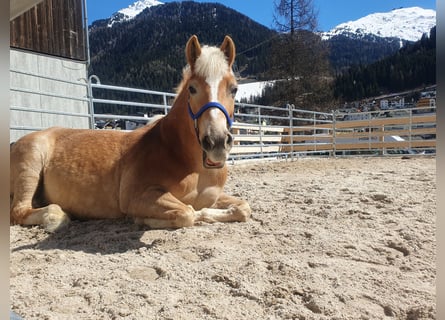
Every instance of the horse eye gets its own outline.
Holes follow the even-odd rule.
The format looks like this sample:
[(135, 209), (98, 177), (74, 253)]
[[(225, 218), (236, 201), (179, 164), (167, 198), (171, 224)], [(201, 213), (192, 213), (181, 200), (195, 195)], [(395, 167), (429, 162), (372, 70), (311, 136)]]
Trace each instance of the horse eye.
[(192, 95), (197, 93), (197, 91), (193, 86), (189, 86), (188, 89), (190, 93), (191, 95), (192, 93)]
[(234, 98), (236, 94), (238, 90), (238, 88), (237, 87), (233, 87), (232, 89), (231, 87), (231, 94)]

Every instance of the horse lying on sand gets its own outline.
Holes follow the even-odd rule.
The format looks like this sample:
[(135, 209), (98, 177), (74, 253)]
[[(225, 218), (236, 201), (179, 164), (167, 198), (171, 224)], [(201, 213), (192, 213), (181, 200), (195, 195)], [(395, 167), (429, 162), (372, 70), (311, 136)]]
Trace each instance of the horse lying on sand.
[(226, 159), (234, 141), (229, 131), (234, 113), (234, 98), (237, 91), (237, 83), (232, 70), (235, 54), (235, 45), (230, 37), (226, 36), (220, 47), (201, 46), (196, 36), (191, 36), (186, 45), (186, 58), (188, 63), (183, 72), (183, 79), (178, 88), (178, 94), (169, 113), (164, 117), (132, 132), (123, 132), (81, 129), (51, 128), (24, 136), (11, 146), (10, 161), (10, 181), (11, 199), (10, 220), (11, 224), (32, 225), (42, 225), (47, 231), (55, 231), (69, 222), (70, 218), (93, 219), (132, 217), (136, 223), (142, 223), (154, 228), (178, 228), (191, 226), (199, 222), (219, 222), (246, 221), (252, 212), (247, 202), (222, 193), (227, 177)]

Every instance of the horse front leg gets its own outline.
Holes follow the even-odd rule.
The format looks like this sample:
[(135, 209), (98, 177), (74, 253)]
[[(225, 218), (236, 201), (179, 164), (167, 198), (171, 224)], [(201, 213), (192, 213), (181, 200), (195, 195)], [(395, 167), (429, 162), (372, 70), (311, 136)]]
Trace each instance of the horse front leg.
[(164, 192), (160, 190), (150, 190), (137, 200), (133, 199), (127, 210), (129, 216), (133, 217), (136, 223), (148, 225), (152, 229), (173, 229), (192, 226), (200, 222), (214, 223), (215, 222), (245, 222), (251, 216), (251, 210), (249, 204), (245, 201), (222, 193), (211, 208), (205, 208), (197, 211), (190, 205), (185, 204), (169, 192)]
[(206, 208), (196, 211), (196, 215), (195, 222), (201, 221), (210, 223), (219, 222), (245, 222), (250, 217), (251, 213), (251, 209), (248, 203), (245, 201), (229, 195), (222, 193), (219, 197), (215, 204), (210, 208)]
[(169, 192), (154, 189), (144, 193), (141, 197), (132, 200), (126, 211), (129, 216), (134, 218), (134, 221), (138, 224), (144, 224), (153, 229), (173, 229), (192, 226), (194, 225), (196, 217), (196, 212), (193, 207), (182, 202)]

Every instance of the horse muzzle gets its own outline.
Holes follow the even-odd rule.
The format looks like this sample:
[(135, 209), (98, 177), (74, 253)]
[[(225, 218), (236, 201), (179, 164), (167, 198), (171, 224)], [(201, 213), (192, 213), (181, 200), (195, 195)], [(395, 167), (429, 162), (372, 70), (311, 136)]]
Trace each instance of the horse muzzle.
[(231, 133), (226, 130), (225, 134), (217, 135), (205, 135), (201, 140), (201, 145), (203, 152), (203, 166), (208, 169), (216, 169), (224, 167), (226, 161), (233, 144), (233, 137)]
[[(229, 129), (232, 125), (233, 119), (229, 114), (224, 106), (217, 102), (209, 102), (200, 108), (200, 109), (196, 114), (192, 112), (190, 102), (188, 105), (188, 111), (190, 116), (193, 120), (197, 137), (203, 151), (203, 167), (210, 169), (216, 169), (224, 167), (226, 161), (233, 144), (233, 137), (229, 131)], [(199, 129), (198, 120), (205, 112), (211, 109), (219, 110), (224, 117), (218, 116), (211, 117), (207, 116)]]

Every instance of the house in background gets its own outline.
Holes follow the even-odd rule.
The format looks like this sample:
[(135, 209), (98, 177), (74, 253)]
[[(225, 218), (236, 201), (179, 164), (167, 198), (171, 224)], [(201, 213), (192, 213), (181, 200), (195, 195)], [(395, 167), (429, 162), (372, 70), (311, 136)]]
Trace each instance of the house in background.
[(53, 126), (61, 126), (75, 128), (91, 128), (87, 82), (88, 76), (88, 64), (89, 60), (85, 0), (10, 0), (11, 9), (10, 16), (10, 142), (15, 141), (22, 136), (30, 132)]

